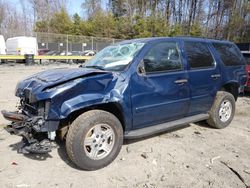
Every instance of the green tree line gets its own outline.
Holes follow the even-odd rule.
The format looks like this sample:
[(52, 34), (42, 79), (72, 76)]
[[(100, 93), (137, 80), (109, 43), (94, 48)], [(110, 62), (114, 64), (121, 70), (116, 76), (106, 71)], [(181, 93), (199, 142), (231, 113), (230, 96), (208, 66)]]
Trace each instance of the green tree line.
[(66, 34), (75, 35), (79, 35), (125, 39), (144, 37), (167, 36), (187, 35), (230, 40), (236, 42), (250, 42), (250, 0), (109, 0), (106, 7), (104, 8), (101, 0), (84, 0), (81, 6), (84, 12), (84, 19), (77, 14), (70, 16), (65, 7), (60, 8), (49, 17), (36, 20), (34, 28), (35, 32), (45, 32)]

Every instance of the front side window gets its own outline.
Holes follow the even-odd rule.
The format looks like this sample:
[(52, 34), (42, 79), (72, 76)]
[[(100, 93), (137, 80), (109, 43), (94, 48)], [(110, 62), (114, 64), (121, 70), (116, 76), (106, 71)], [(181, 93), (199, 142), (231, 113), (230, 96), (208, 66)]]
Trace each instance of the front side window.
[(95, 68), (103, 70), (117, 71), (121, 71), (125, 69), (135, 56), (140, 50), (144, 45), (144, 43), (139, 43), (135, 42), (133, 43), (129, 43), (113, 45), (107, 47), (102, 50), (98, 53), (91, 59), (89, 60), (85, 63), (85, 67), (90, 68)]
[(163, 42), (156, 44), (151, 47), (151, 48), (146, 54), (143, 59), (144, 65), (144, 66), (146, 73), (152, 73), (166, 71), (181, 70), (182, 66), (178, 49), (177, 43), (175, 42)]
[(244, 65), (244, 59), (243, 61), (242, 56), (239, 51), (233, 44), (219, 43), (213, 43), (213, 45), (220, 57), (223, 62), (226, 66), (231, 66)]
[(206, 43), (189, 41), (185, 41), (184, 44), (185, 51), (187, 56), (187, 60), (189, 64), (191, 69), (203, 68), (207, 68), (215, 66), (214, 65), (214, 60)]

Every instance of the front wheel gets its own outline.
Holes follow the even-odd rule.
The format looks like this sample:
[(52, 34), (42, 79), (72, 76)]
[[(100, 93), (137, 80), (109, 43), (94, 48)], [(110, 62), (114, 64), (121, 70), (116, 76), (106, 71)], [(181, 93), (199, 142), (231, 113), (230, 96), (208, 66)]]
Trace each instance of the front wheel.
[(209, 120), (208, 118), (207, 123), (211, 126), (215, 128), (221, 129), (227, 127), (231, 122), (234, 116), (235, 112), (235, 100), (233, 95), (227, 92), (223, 91), (218, 91), (215, 100), (209, 113), (210, 115)]
[(69, 157), (76, 165), (82, 169), (87, 170), (96, 170), (104, 167), (111, 163), (116, 157), (118, 155), (123, 143), (123, 129), (121, 124), (119, 120), (112, 114), (108, 112), (100, 110), (92, 110), (84, 113), (77, 118), (71, 125), (68, 132), (66, 139), (66, 147), (67, 153)]

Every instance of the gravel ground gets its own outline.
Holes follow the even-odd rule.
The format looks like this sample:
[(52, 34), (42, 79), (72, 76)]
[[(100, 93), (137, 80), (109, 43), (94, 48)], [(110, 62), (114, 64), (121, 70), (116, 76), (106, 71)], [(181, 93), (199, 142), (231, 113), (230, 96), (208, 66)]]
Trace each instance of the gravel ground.
[[(16, 144), (20, 141), (20, 137), (15, 136), (11, 136), (2, 129), (8, 122), (0, 116), (0, 187), (95, 187), (194, 187), (212, 187), (216, 188), (221, 187), (244, 188), (250, 185), (250, 97), (248, 96), (239, 98), (236, 104), (236, 115), (232, 123), (228, 128), (221, 130), (214, 129), (207, 126), (204, 122), (197, 124), (190, 124), (185, 128), (144, 139), (126, 142), (116, 160), (110, 165), (100, 170), (91, 172), (79, 170), (69, 161), (64, 147), (64, 143), (59, 143), (58, 147), (50, 153), (46, 155), (27, 155), (17, 154), (16, 149)], [(41, 66), (6, 66), (0, 66), (0, 110), (5, 109), (14, 110), (18, 100), (13, 94), (17, 82), (29, 75), (47, 69), (53, 68), (57, 65)]]

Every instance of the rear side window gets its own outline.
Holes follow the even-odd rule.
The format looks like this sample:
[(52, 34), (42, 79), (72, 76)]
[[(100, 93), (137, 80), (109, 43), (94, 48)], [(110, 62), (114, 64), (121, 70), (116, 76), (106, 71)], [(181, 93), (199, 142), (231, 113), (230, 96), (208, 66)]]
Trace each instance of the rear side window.
[(250, 53), (248, 54), (243, 54), (243, 55), (246, 60), (247, 65), (250, 65)]
[(213, 45), (220, 57), (223, 62), (226, 66), (231, 66), (244, 65), (244, 61), (242, 57), (242, 56), (239, 51), (233, 44), (217, 43), (213, 43)]
[(184, 46), (187, 57), (188, 62), (192, 70), (193, 69), (202, 68), (206, 68), (213, 67), (214, 65), (214, 60), (206, 43), (189, 41), (185, 41), (184, 44)]

